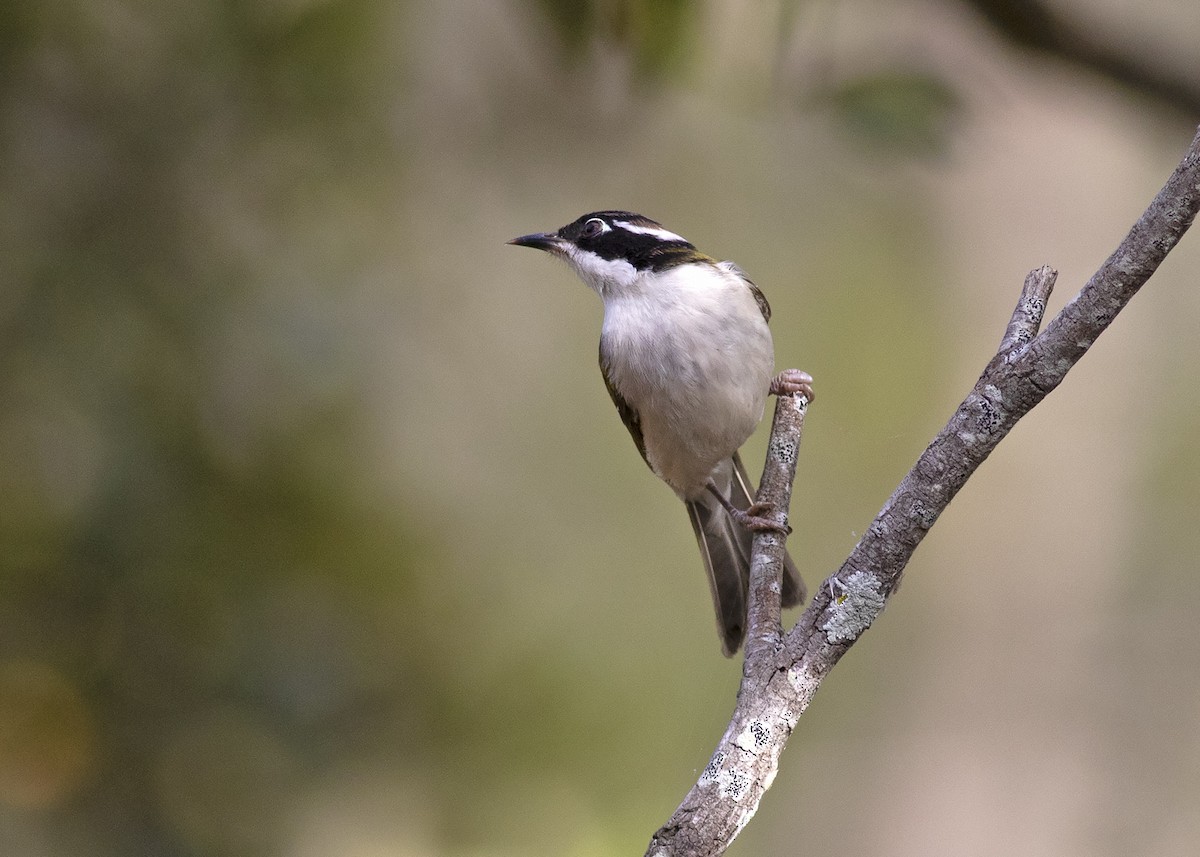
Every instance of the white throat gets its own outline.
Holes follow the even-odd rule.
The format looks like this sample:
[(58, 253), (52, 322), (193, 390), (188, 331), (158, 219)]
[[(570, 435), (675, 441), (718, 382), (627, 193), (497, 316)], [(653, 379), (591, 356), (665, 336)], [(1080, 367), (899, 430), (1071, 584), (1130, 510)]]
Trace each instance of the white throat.
[(565, 258), (568, 263), (584, 283), (594, 290), (603, 298), (627, 292), (638, 278), (640, 272), (628, 261), (621, 259), (605, 259), (592, 252), (570, 247)]

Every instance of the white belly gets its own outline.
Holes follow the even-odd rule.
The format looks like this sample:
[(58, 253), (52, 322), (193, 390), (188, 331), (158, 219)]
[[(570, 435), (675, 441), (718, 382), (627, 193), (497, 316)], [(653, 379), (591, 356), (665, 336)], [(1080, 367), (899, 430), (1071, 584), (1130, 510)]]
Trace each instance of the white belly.
[(686, 500), (702, 495), (713, 468), (731, 456), (745, 442), (761, 420), (774, 363), (771, 333), (751, 292), (742, 279), (714, 267), (656, 281), (654, 295), (635, 290), (607, 300), (601, 347), (608, 365), (610, 382), (639, 416), (647, 459), (654, 471)]

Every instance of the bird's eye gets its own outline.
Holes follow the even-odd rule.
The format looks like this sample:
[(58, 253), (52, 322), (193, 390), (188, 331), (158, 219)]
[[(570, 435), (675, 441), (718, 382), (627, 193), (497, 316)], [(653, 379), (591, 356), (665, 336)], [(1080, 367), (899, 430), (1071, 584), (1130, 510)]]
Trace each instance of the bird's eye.
[(596, 218), (592, 218), (585, 223), (581, 234), (583, 238), (592, 238), (596, 237), (606, 230), (606, 225), (603, 220)]

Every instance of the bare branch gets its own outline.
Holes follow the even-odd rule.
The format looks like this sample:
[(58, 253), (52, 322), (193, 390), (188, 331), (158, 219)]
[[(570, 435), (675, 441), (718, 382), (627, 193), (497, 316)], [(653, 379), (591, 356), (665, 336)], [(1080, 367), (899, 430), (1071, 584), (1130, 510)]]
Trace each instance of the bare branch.
[(1026, 277), (1021, 294), (1001, 343), (998, 353), (1005, 354), (1030, 342), (1038, 334), (1050, 295), (1057, 278), (1057, 272), (1047, 265), (1033, 271)]
[[(774, 778), (780, 754), (803, 708), (797, 706), (796, 694), (776, 668), (781, 650), (780, 605), (780, 583), (785, 539), (780, 533), (756, 532), (751, 568), (748, 634), (742, 681), (732, 719), (703, 773), (668, 822), (653, 837), (646, 855), (711, 855), (721, 853), (755, 814), (760, 800)], [(801, 393), (778, 397), (764, 472), (757, 499), (787, 514), (808, 401)]]
[[(1053, 390), (1151, 275), (1189, 227), (1200, 208), (1200, 130), (1180, 164), (1117, 249), (1042, 333), (1038, 332), (1056, 273), (1047, 267), (1030, 272), (997, 353), (949, 421), (921, 455), (841, 567), (821, 584), (796, 626), (779, 641), (779, 583), (784, 539), (775, 533), (756, 537), (750, 598), (751, 632), (737, 705), (727, 729), (704, 772), (667, 823), (652, 838), (646, 855), (720, 855), (752, 817), (777, 771), (780, 752), (823, 678), (876, 618), (898, 586), (904, 568), (922, 539), (962, 486), (1019, 419)], [(784, 396), (778, 401), (767, 465), (758, 499), (786, 512), (806, 401)], [(786, 486), (778, 484), (778, 473), (786, 475)]]
[(966, 5), (974, 8), (1002, 36), (1015, 45), (1053, 57), (1100, 75), (1189, 115), (1200, 113), (1200, 83), (1197, 79), (1160, 68), (1145, 57), (1153, 52), (1142, 51), (1143, 56), (1137, 57), (1132, 51), (1104, 43), (1055, 6), (1039, 0), (965, 0)]
[[(781, 637), (781, 572), (786, 540), (776, 531), (763, 531), (755, 534), (750, 577), (750, 587), (745, 663), (752, 669), (777, 653)], [(789, 506), (794, 482), (804, 418), (808, 408), (808, 399), (802, 394), (780, 396), (778, 400), (771, 432), (770, 443), (759, 490), (759, 498), (771, 497), (773, 508), (784, 511), (784, 521)]]

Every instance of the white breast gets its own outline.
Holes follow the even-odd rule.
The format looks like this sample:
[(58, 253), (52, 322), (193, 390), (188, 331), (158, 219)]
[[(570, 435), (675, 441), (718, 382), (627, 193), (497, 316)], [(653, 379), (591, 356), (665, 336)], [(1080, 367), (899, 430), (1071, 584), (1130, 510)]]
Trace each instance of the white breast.
[(691, 264), (657, 274), (643, 274), (619, 295), (606, 295), (601, 348), (609, 368), (609, 381), (639, 415), (647, 457), (654, 471), (686, 499), (700, 496), (714, 467), (732, 455), (752, 433), (762, 416), (774, 361), (771, 334), (749, 287), (738, 275), (711, 265)]

